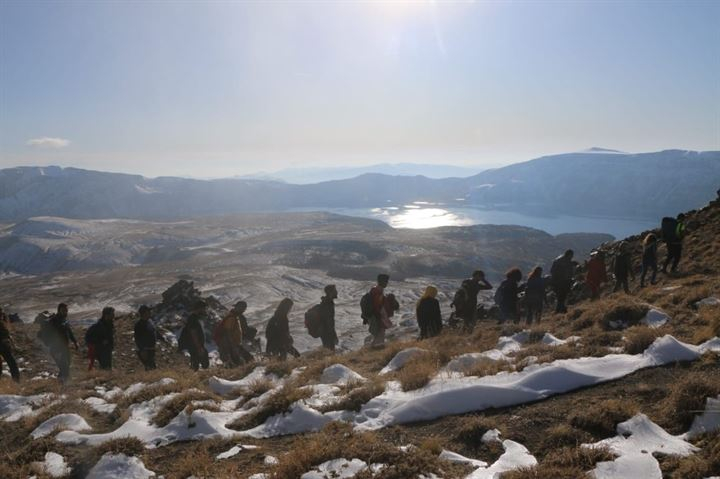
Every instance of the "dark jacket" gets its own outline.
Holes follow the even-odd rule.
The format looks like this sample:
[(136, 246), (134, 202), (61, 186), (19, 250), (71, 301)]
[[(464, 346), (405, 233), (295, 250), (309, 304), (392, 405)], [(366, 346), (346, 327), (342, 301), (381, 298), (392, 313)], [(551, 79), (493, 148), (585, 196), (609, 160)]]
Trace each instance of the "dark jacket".
[(244, 341), (251, 342), (255, 339), (257, 332), (256, 328), (248, 324), (247, 319), (243, 314), (238, 314), (237, 316), (240, 326), (242, 332), (242, 336)]
[(9, 341), (11, 338), (11, 334), (10, 330), (9, 321), (0, 319), (0, 341)]
[(502, 311), (508, 313), (517, 313), (518, 295), (520, 289), (517, 282), (507, 278), (501, 283), (500, 287), (502, 290), (501, 301), (499, 305)]
[(421, 339), (432, 337), (439, 335), (442, 329), (442, 316), (439, 302), (436, 298), (426, 297), (419, 301), (416, 308), (416, 313)]
[(540, 276), (532, 278), (529, 278), (526, 284), (525, 291), (525, 295), (526, 301), (531, 302), (534, 304), (543, 304), (545, 299), (545, 280)]
[(269, 321), (266, 328), (266, 341), (267, 339), (266, 352), (269, 355), (273, 355), (285, 358), (288, 353), (293, 354), (298, 354), (293, 345), (294, 341), (290, 334), (288, 318), (287, 316), (274, 315)]
[(335, 327), (335, 305), (333, 300), (327, 297), (323, 297), (319, 306), (318, 311), (319, 316), (322, 327), (320, 336), (324, 346), (334, 346), (339, 343)]
[(186, 324), (182, 330), (179, 338), (178, 339), (178, 346), (180, 350), (187, 350), (190, 352), (199, 352), (205, 349), (205, 334), (200, 320), (202, 316), (198, 315), (191, 315), (188, 319)]
[(85, 335), (85, 341), (87, 345), (93, 345), (98, 353), (102, 352), (111, 351), (114, 349), (114, 327), (113, 322), (100, 319), (89, 328), (88, 329)]
[(648, 266), (650, 266), (657, 263), (657, 243), (653, 242), (645, 247), (643, 251), (642, 264)]
[(134, 340), (136, 345), (139, 350), (155, 349), (157, 338), (156, 331), (152, 321), (140, 319), (134, 324)]
[(631, 258), (629, 253), (624, 252), (619, 254), (615, 257), (614, 268), (614, 273), (617, 278), (627, 278), (632, 272), (632, 265)]
[(571, 259), (566, 258), (563, 254), (554, 260), (551, 267), (551, 278), (554, 285), (560, 285), (572, 281), (574, 276), (576, 263)]
[(462, 308), (461, 316), (464, 318), (475, 318), (477, 315), (478, 295), (481, 290), (488, 290), (493, 288), (487, 281), (483, 282), (477, 281), (473, 279), (469, 279), (463, 282), (463, 287), (466, 293), (465, 303)]

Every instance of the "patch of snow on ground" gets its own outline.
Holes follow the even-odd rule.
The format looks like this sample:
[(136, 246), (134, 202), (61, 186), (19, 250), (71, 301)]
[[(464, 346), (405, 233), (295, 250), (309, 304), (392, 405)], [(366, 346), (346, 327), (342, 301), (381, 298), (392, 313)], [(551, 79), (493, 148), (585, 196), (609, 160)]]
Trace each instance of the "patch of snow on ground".
[(618, 435), (586, 446), (587, 447), (608, 447), (611, 452), (619, 456), (615, 461), (599, 462), (591, 473), (596, 479), (616, 479), (628, 477), (641, 477), (649, 479), (662, 479), (662, 474), (658, 463), (653, 454), (658, 453), (666, 455), (687, 456), (697, 451), (696, 447), (680, 438), (671, 435), (650, 420), (643, 414), (638, 414), (625, 422), (618, 424), (617, 429)]
[(343, 479), (352, 478), (360, 472), (368, 469), (367, 463), (359, 459), (348, 460), (343, 458), (328, 461), (319, 465), (313, 470), (302, 475), (300, 479)]
[(439, 457), (440, 459), (455, 463), (468, 464), (475, 467), (487, 467), (488, 465), (486, 462), (479, 460), (468, 458), (457, 453), (447, 450), (443, 450)]
[(522, 445), (509, 439), (502, 442), (505, 452), (492, 465), (488, 466), (486, 462), (469, 458), (456, 453), (444, 450), (440, 455), (440, 458), (453, 462), (466, 464), (478, 468), (466, 477), (466, 479), (498, 479), (505, 472), (525, 467), (530, 467), (537, 464), (536, 458)]
[(9, 422), (17, 421), (25, 417), (32, 415), (35, 408), (40, 406), (53, 396), (49, 393), (29, 396), (11, 395), (0, 395), (0, 419)]
[(717, 431), (720, 427), (720, 395), (716, 398), (707, 398), (704, 412), (702, 414), (695, 417), (690, 429), (684, 436), (685, 439), (692, 439), (704, 433)]
[(430, 352), (425, 349), (414, 347), (405, 349), (397, 353), (389, 363), (381, 370), (379, 374), (382, 375), (388, 374), (396, 371), (402, 368), (407, 362), (420, 355), (428, 353)]
[(269, 466), (273, 466), (279, 464), (279, 460), (275, 457), (270, 455), (266, 455), (264, 459), (264, 465)]
[(560, 339), (549, 333), (545, 333), (542, 339), (541, 338), (541, 343), (546, 345), (553, 346), (557, 346), (566, 344), (576, 342), (580, 340), (580, 336), (571, 336), (564, 340)]
[(720, 306), (720, 298), (719, 298), (713, 296), (702, 299), (695, 304), (699, 307), (713, 307)]
[(365, 378), (346, 366), (341, 364), (335, 364), (325, 368), (320, 378), (319, 382), (323, 384), (330, 384), (345, 385), (352, 382), (364, 381)]
[(105, 400), (101, 398), (95, 397), (89, 397), (82, 400), (82, 402), (86, 404), (90, 407), (96, 411), (100, 413), (108, 414), (112, 413), (116, 409), (117, 405), (113, 403), (109, 403)]
[(241, 433), (251, 437), (260, 438), (264, 438), (308, 432), (314, 431), (318, 431), (329, 422), (332, 420), (330, 415), (323, 414), (313, 409), (298, 402), (293, 405), (289, 413), (276, 415), (268, 419), (264, 424)]
[(157, 476), (154, 472), (147, 469), (142, 461), (135, 457), (129, 457), (124, 454), (118, 454), (106, 453), (89, 472), (86, 478), (91, 479), (124, 478), (122, 479), (145, 479)]
[(38, 426), (38, 427), (29, 434), (35, 439), (47, 436), (57, 430), (68, 430), (81, 432), (84, 431), (88, 431), (92, 429), (85, 419), (77, 414), (69, 413), (64, 414), (60, 414), (48, 419)]
[(235, 456), (241, 452), (247, 450), (254, 450), (258, 448), (258, 446), (252, 445), (236, 445), (228, 450), (217, 455), (216, 458), (218, 460), (227, 459)]
[(46, 474), (52, 477), (62, 477), (71, 473), (72, 469), (67, 464), (63, 456), (54, 452), (46, 452), (43, 462), (34, 462), (32, 467), (42, 474)]
[(641, 322), (647, 325), (652, 328), (657, 328), (667, 323), (671, 319), (668, 315), (662, 311), (654, 308), (651, 308)]
[(214, 376), (209, 379), (208, 383), (213, 392), (220, 395), (228, 395), (242, 388), (246, 388), (258, 381), (269, 379), (274, 383), (278, 379), (273, 375), (266, 375), (265, 367), (256, 367), (252, 372), (240, 380), (232, 381), (220, 378)]

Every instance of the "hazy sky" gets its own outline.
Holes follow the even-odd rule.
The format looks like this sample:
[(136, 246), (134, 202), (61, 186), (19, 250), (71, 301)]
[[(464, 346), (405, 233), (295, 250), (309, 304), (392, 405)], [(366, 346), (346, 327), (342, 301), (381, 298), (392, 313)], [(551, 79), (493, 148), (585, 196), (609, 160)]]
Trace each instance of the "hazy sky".
[(410, 161), (480, 166), (495, 165), (596, 146), (643, 152), (667, 148), (720, 149), (720, 1), (648, 2), (336, 2), (52, 1), (0, 1), (0, 166), (57, 164), (154, 175), (223, 176), (288, 167)]

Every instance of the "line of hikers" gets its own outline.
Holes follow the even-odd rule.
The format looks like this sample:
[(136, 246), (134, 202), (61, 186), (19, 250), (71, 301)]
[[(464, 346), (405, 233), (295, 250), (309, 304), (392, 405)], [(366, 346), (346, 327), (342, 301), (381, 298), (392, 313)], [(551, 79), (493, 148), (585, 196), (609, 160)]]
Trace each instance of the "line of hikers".
[[(524, 308), (528, 325), (541, 319), (548, 288), (555, 293), (556, 313), (567, 313), (567, 298), (576, 283), (577, 262), (573, 261), (574, 251), (568, 250), (553, 261), (549, 277), (545, 277), (540, 266), (532, 268), (525, 283), (521, 283), (523, 276), (519, 268), (511, 268), (493, 295), (500, 322), (508, 321), (519, 322), (521, 313), (520, 293), (524, 292)], [(247, 309), (246, 301), (240, 301), (215, 325), (212, 336), (222, 362), (231, 367), (255, 360), (253, 354), (245, 347), (249, 344), (258, 344), (257, 329), (249, 325), (244, 314)], [(401, 306), (393, 294), (384, 294), (391, 278), (386, 274), (379, 274), (375, 285), (360, 299), (361, 317), (372, 338), (369, 346), (380, 347), (385, 343), (385, 331), (393, 325), (391, 319)], [(60, 303), (55, 314), (41, 321), (37, 336), (47, 347), (59, 370), (58, 379), (64, 383), (69, 379), (71, 359), (70, 345), (79, 350), (78, 343), (68, 320), (68, 305)], [(471, 332), (480, 318), (487, 316), (483, 306), (478, 306), (478, 292), (493, 289), (482, 271), (476, 270), (469, 279), (464, 280), (452, 299), (449, 325), (461, 323), (464, 331)], [(206, 301), (198, 300), (193, 305), (178, 338), (178, 350), (189, 352), (191, 369), (208, 368), (210, 364), (203, 325), (208, 314)], [(100, 319), (86, 330), (85, 338), (90, 370), (97, 360), (100, 369), (112, 369), (112, 356), (115, 345), (115, 308), (107, 307), (102, 310)], [(320, 302), (305, 313), (305, 326), (312, 337), (319, 338), (326, 349), (334, 351), (339, 342), (335, 326), (335, 302), (339, 295), (335, 285), (327, 285)], [(299, 356), (290, 332), (289, 315), (294, 303), (290, 298), (283, 298), (266, 326), (266, 355), (284, 360), (288, 355)], [(152, 309), (144, 305), (138, 309), (138, 318), (134, 325), (134, 337), (138, 358), (146, 370), (156, 369), (156, 345), (159, 338), (152, 320)], [(415, 311), (421, 339), (438, 336), (444, 328), (437, 287), (428, 285), (417, 303)], [(662, 237), (667, 245), (667, 256), (662, 270), (665, 274), (669, 265), (675, 273), (682, 254), (682, 241), (685, 235), (684, 214), (675, 218), (662, 218)], [(618, 244), (612, 267), (615, 279), (614, 293), (622, 289), (629, 294), (629, 278), (634, 276), (632, 253), (627, 243), (623, 241)], [(593, 251), (586, 265), (585, 285), (592, 300), (599, 297), (602, 284), (609, 282), (603, 251)], [(21, 375), (13, 354), (15, 347), (11, 334), (8, 317), (0, 307), (0, 356), (8, 365), (12, 378), (18, 382)], [(650, 282), (655, 284), (658, 267), (657, 249), (659, 240), (654, 233), (648, 233), (643, 240), (640, 286), (644, 288), (646, 276), (650, 274)]]

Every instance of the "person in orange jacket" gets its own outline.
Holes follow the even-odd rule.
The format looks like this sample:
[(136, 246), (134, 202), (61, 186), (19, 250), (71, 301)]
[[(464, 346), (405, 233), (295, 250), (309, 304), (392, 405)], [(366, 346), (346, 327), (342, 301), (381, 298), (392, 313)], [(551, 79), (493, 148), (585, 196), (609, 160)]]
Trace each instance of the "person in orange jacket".
[(591, 255), (587, 265), (587, 269), (586, 284), (590, 290), (592, 299), (598, 299), (601, 285), (608, 281), (605, 262), (604, 253), (601, 251), (594, 251)]

